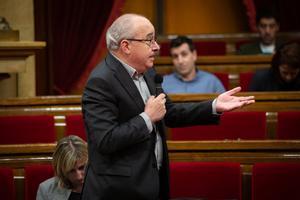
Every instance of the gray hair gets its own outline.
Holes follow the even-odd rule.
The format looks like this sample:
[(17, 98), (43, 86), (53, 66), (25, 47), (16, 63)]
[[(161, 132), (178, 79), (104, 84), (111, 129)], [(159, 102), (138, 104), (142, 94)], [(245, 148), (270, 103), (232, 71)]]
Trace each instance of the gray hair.
[(135, 23), (135, 19), (139, 18), (143, 18), (147, 19), (144, 16), (136, 14), (124, 14), (115, 20), (111, 26), (108, 29), (106, 33), (106, 42), (108, 50), (117, 50), (121, 41), (122, 40), (126, 38), (133, 38), (135, 34), (135, 27), (134, 29)]

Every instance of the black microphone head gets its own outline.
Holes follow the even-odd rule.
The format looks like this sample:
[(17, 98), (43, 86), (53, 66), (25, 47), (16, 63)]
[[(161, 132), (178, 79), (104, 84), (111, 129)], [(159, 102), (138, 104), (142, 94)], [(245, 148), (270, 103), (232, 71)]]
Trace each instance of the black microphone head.
[(155, 74), (154, 81), (156, 84), (161, 84), (163, 81), (163, 77), (161, 75), (157, 74)]
[(163, 81), (163, 77), (161, 75), (157, 74), (155, 74), (154, 80), (156, 88), (156, 96), (160, 95), (159, 94), (163, 92), (161, 85), (161, 84)]

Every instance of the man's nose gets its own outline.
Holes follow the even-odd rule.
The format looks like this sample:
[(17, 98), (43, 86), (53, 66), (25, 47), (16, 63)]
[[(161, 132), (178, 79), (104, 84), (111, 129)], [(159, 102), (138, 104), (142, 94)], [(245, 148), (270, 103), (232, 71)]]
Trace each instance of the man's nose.
[(160, 46), (156, 40), (153, 44), (152, 49), (156, 51), (159, 51), (160, 50)]
[(285, 76), (285, 78), (287, 81), (291, 81), (293, 79), (293, 75), (289, 74)]
[(266, 26), (265, 31), (266, 33), (270, 33), (271, 31), (271, 27), (270, 26)]
[(183, 57), (179, 55), (178, 58), (177, 58), (179, 63), (182, 63), (183, 61)]

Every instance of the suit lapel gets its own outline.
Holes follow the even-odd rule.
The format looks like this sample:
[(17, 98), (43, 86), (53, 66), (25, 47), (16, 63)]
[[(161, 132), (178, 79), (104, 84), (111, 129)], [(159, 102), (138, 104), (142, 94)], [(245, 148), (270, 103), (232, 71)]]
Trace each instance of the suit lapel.
[(150, 94), (155, 96), (156, 94), (155, 88), (155, 84), (153, 80), (153, 78), (154, 77), (150, 76), (150, 74), (146, 72), (144, 75), (144, 78), (148, 86), (150, 93)]
[(144, 108), (144, 103), (142, 98), (137, 88), (129, 74), (126, 70), (124, 66), (116, 59), (110, 54), (107, 57), (107, 63), (110, 68), (114, 71), (114, 75), (119, 82), (120, 84), (127, 92), (132, 99), (134, 101), (135, 101), (138, 107), (143, 110)]

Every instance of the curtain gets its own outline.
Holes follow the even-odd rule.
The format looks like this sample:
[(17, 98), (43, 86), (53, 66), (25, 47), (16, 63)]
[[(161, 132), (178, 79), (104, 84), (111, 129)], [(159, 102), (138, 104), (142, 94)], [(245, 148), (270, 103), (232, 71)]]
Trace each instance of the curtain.
[(48, 45), (50, 52), (50, 64), (52, 68), (52, 75), (55, 94), (68, 94), (72, 89), (85, 70), (94, 54), (95, 50), (99, 43), (99, 37), (102, 36), (108, 20), (111, 15), (112, 8), (114, 7), (114, 3), (119, 1), (103, 0), (78, 0), (74, 1), (70, 0), (48, 0), (49, 11), (49, 40)]
[(256, 32), (256, 10), (255, 5), (253, 0), (243, 0), (243, 2), (246, 8), (246, 15), (247, 13), (249, 27), (252, 32)]
[(98, 45), (97, 45), (93, 54), (88, 64), (83, 72), (81, 76), (76, 83), (73, 88), (76, 91), (82, 91), (83, 88), (89, 75), (98, 62), (105, 56), (107, 52), (106, 45), (106, 32), (108, 28), (112, 23), (115, 19), (121, 15), (121, 11), (124, 4), (124, 0), (118, 0), (117, 2), (116, 0), (111, 10), (111, 12), (109, 18), (106, 23), (106, 27), (103, 30), (100, 37), (99, 38)]

